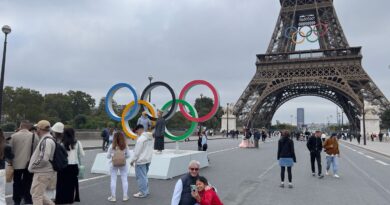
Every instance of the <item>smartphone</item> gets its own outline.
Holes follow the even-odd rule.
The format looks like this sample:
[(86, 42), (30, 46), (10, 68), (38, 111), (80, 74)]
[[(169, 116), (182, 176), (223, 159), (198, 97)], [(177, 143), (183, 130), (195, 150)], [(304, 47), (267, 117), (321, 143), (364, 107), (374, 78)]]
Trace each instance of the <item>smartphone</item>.
[(195, 185), (189, 185), (191, 186), (191, 190), (192, 192), (196, 192), (197, 190), (197, 186)]

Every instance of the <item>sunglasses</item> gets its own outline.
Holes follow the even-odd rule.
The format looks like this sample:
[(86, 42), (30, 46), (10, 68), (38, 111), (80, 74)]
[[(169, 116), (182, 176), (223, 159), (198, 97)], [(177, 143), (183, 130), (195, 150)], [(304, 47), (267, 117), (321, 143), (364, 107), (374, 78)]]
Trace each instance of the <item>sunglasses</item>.
[(199, 171), (199, 168), (190, 168), (191, 171)]

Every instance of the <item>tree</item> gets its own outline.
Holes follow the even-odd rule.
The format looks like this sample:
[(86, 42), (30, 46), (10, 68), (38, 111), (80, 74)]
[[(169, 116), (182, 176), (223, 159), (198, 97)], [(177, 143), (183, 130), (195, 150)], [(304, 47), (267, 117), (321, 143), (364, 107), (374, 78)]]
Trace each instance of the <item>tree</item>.
[(73, 90), (67, 92), (68, 97), (69, 95), (72, 111), (72, 116), (76, 116), (80, 114), (82, 114), (89, 115), (94, 107), (95, 107), (95, 101), (92, 97), (92, 96), (84, 92), (80, 91), (71, 91)]
[(382, 113), (381, 118), (381, 127), (384, 128), (390, 128), (390, 109), (388, 109)]
[(61, 93), (57, 93), (55, 94), (46, 94), (44, 97), (44, 103), (43, 107), (45, 111), (46, 115), (46, 118), (49, 119), (51, 118), (54, 124), (54, 120), (58, 120), (64, 123), (66, 123), (71, 120), (73, 119), (73, 114), (72, 109), (71, 98), (67, 95)]
[[(212, 108), (214, 103), (212, 99), (208, 97), (201, 97), (203, 98), (198, 98), (195, 100), (195, 104), (194, 106), (198, 113), (198, 116), (204, 116), (211, 111)], [(221, 118), (223, 114), (223, 111), (221, 107), (218, 107), (218, 110), (216, 114), (209, 120), (205, 122), (201, 123), (201, 125), (206, 127), (208, 128), (215, 129), (221, 126)]]
[(44, 99), (42, 95), (37, 91), (20, 87), (15, 89), (11, 87), (7, 86), (4, 90), (3, 107), (4, 113), (7, 117), (7, 121), (19, 123), (21, 120), (26, 119), (35, 122), (39, 120), (44, 116), (42, 106)]
[(78, 129), (83, 128), (83, 127), (87, 122), (87, 116), (82, 114), (78, 114), (80, 115), (76, 115), (74, 119), (74, 123), (73, 123), (75, 128)]

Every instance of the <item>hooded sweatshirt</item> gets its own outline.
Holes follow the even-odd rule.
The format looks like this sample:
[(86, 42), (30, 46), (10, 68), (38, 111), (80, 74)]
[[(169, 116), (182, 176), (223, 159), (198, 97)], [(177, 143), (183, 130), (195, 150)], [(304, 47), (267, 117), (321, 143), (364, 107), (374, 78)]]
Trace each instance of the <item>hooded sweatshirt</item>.
[(137, 140), (134, 150), (134, 154), (131, 161), (138, 165), (141, 165), (150, 163), (152, 159), (153, 151), (153, 138), (152, 133), (148, 132), (145, 132), (141, 134), (141, 135)]
[(54, 172), (52, 164), (49, 162), (54, 159), (53, 158), (55, 150), (56, 145), (54, 141), (54, 138), (49, 134), (51, 133), (47, 133), (43, 136), (42, 136), (40, 141), (31, 158), (28, 169), (30, 173), (45, 173)]

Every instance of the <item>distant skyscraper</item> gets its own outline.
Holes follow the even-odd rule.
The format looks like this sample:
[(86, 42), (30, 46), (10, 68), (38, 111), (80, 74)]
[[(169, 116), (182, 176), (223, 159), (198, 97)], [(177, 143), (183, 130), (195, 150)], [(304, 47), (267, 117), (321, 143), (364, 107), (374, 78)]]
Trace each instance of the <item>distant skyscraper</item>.
[(303, 129), (304, 123), (304, 108), (297, 108), (297, 128), (299, 129)]

